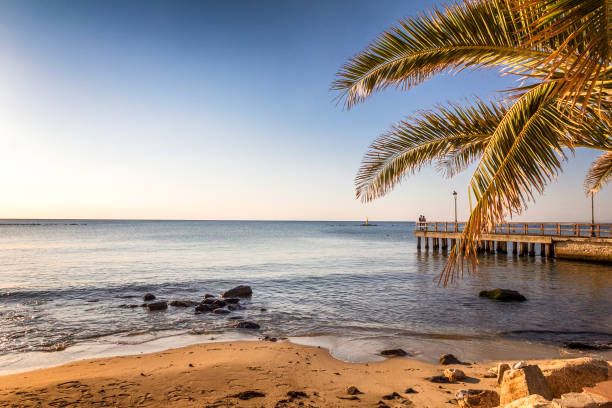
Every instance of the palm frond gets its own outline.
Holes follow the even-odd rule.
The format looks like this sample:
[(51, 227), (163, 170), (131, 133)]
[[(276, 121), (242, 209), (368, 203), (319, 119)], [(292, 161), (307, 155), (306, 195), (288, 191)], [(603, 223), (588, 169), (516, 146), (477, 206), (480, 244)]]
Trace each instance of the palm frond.
[(491, 229), (495, 224), (503, 221), (506, 216), (522, 212), (534, 196), (534, 192), (542, 193), (545, 185), (558, 174), (561, 168), (561, 161), (565, 158), (562, 147), (569, 144), (569, 137), (552, 98), (554, 91), (554, 84), (544, 83), (526, 93), (508, 110), (493, 133), (471, 180), (469, 188), (470, 196), (476, 203), (467, 222), (459, 245), (452, 249), (449, 259), (440, 276), (440, 282), (446, 284), (463, 274), (463, 257), (468, 257), (468, 270), (476, 266), (475, 243), (481, 234)]
[(352, 58), (339, 70), (331, 87), (340, 93), (338, 99), (343, 100), (348, 108), (364, 100), (374, 92), (392, 86), (408, 89), (417, 85), (441, 72), (472, 68), (497, 68), (516, 74), (520, 74), (535, 68), (531, 64), (549, 56), (551, 52), (543, 47), (521, 47), (519, 21), (513, 14), (508, 0), (475, 0), (449, 6), (442, 11), (436, 9), (414, 18), (407, 18), (383, 33), (364, 50)]
[(452, 104), (421, 112), (416, 116), (408, 118), (392, 127), (390, 131), (378, 137), (372, 144), (365, 155), (355, 181), (357, 198), (367, 202), (384, 195), (405, 177), (437, 160), (439, 168), (445, 169), (447, 175), (452, 175), (466, 166), (482, 152), (488, 140), (505, 112), (505, 106), (499, 103), (487, 103), (477, 100), (470, 106), (463, 106)]
[(608, 151), (599, 156), (593, 163), (587, 174), (585, 181), (585, 188), (587, 195), (595, 194), (602, 186), (612, 181), (612, 151)]
[(593, 94), (600, 100), (610, 96), (607, 84), (612, 78), (610, 67), (612, 60), (612, 2), (608, 0), (511, 0), (519, 16), (530, 15), (532, 22), (527, 23), (521, 39), (523, 46), (530, 47), (548, 46), (553, 51), (548, 57), (543, 57), (540, 66), (549, 72), (549, 80), (556, 68), (565, 63), (569, 57), (573, 62), (566, 66), (565, 74), (556, 89), (561, 102), (571, 102), (572, 106), (584, 99), (588, 100)]

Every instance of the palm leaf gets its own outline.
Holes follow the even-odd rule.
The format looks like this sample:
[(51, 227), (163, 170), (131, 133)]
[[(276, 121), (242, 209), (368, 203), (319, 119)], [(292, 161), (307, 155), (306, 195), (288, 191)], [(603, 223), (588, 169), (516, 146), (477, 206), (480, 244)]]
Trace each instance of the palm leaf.
[(604, 185), (612, 181), (612, 151), (607, 151), (600, 156), (593, 162), (592, 166), (588, 172), (585, 182), (585, 189), (588, 195), (594, 194)]
[(540, 47), (548, 45), (553, 52), (548, 56), (542, 58), (540, 66), (549, 72), (549, 80), (558, 66), (565, 64), (568, 58), (572, 58), (572, 63), (566, 66), (564, 77), (559, 82), (557, 89), (561, 102), (570, 102), (574, 105), (584, 99), (588, 100), (593, 93), (600, 100), (609, 96), (609, 82), (612, 77), (610, 67), (612, 60), (612, 1), (608, 0), (511, 0), (519, 15), (532, 15), (532, 21), (525, 25), (521, 43), (527, 47)]
[(424, 111), (393, 126), (390, 131), (377, 138), (372, 144), (365, 155), (355, 181), (357, 197), (366, 202), (384, 195), (405, 177), (437, 160), (438, 167), (448, 175), (452, 175), (464, 168), (483, 151), (489, 138), (497, 126), (505, 111), (505, 106), (499, 103), (487, 104), (477, 99), (473, 106), (463, 106), (452, 104)]
[(475, 243), (481, 234), (489, 230), (496, 224), (504, 220), (506, 216), (522, 212), (533, 198), (534, 192), (542, 193), (545, 185), (558, 174), (561, 168), (561, 160), (565, 157), (561, 147), (570, 144), (566, 129), (561, 126), (559, 112), (551, 98), (554, 92), (554, 84), (544, 83), (523, 95), (506, 113), (493, 133), (470, 183), (470, 196), (476, 203), (466, 224), (459, 246), (452, 249), (447, 263), (440, 276), (440, 281), (445, 285), (463, 273), (463, 256), (467, 256), (470, 261), (468, 269), (475, 267)]
[(418, 17), (404, 19), (395, 26), (384, 32), (364, 50), (349, 60), (338, 72), (336, 81), (332, 83), (332, 89), (340, 92), (339, 99), (344, 101), (349, 108), (367, 98), (373, 92), (392, 86), (408, 89), (417, 85), (441, 72), (472, 68), (498, 68), (503, 72), (521, 74), (536, 68), (533, 63), (549, 56), (551, 52), (543, 47), (522, 47), (520, 41), (521, 23), (512, 12), (508, 0), (476, 0), (450, 6), (442, 11), (436, 9)]

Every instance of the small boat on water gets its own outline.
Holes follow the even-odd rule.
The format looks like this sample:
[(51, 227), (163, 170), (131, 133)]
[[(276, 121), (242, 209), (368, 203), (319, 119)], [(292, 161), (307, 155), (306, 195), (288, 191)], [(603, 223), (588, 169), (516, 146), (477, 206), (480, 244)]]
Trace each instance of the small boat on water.
[(361, 226), (365, 226), (367, 227), (372, 226), (376, 226), (376, 224), (370, 224), (368, 219), (366, 216), (366, 220), (365, 223), (361, 224)]

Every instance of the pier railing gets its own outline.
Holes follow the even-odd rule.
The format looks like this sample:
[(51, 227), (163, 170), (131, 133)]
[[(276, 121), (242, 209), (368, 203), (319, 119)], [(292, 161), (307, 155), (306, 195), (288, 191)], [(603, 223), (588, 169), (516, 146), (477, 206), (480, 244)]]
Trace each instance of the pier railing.
[[(513, 223), (503, 223), (495, 225), (490, 231), (485, 232), (489, 234), (512, 235), (528, 235), (551, 236), (574, 237), (591, 237), (612, 238), (612, 223), (598, 223), (594, 224), (586, 223), (535, 223), (531, 222), (525, 223), (511, 222)], [(433, 222), (416, 222), (416, 228), (418, 231), (433, 232), (463, 232), (466, 222), (447, 222), (435, 221)]]

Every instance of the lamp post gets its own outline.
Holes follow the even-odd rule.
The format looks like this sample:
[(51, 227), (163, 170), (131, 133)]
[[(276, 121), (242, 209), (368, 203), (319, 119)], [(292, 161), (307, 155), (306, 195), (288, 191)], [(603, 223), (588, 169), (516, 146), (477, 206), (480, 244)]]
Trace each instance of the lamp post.
[(454, 198), (454, 205), (455, 223), (457, 223), (457, 192), (455, 191), (454, 190), (452, 194)]
[(592, 191), (591, 193), (591, 233), (591, 237), (593, 237), (595, 236), (594, 221), (594, 196)]

